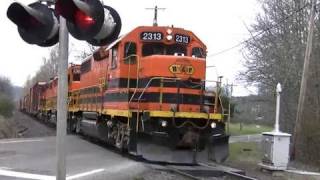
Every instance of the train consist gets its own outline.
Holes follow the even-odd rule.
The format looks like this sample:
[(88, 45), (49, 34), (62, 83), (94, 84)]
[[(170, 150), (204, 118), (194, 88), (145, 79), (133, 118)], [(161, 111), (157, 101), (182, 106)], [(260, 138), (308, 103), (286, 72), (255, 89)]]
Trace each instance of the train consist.
[[(220, 162), (226, 159), (228, 155), (228, 136), (225, 132), (225, 124), (223, 120), (223, 110), (218, 92), (206, 92), (206, 46), (195, 34), (182, 28), (155, 26), (140, 26), (106, 46), (101, 47), (79, 65), (71, 64), (68, 70), (68, 129), (73, 132), (93, 137), (132, 154), (142, 156), (148, 160), (184, 163), (192, 163), (200, 161), (214, 160)], [(20, 106), (21, 110), (33, 115), (46, 122), (56, 123), (57, 78), (53, 78), (48, 82), (37, 82), (24, 97), (21, 101)]]

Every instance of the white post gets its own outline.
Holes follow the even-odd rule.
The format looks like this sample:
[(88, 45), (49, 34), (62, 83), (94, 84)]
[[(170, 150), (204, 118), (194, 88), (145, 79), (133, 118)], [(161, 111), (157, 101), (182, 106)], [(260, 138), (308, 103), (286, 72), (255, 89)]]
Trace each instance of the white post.
[(277, 98), (276, 103), (276, 112), (275, 123), (275, 127), (274, 131), (277, 132), (279, 132), (279, 123), (280, 107), (280, 94), (282, 90), (281, 85), (279, 82), (276, 87)]
[(68, 31), (66, 25), (66, 20), (61, 15), (60, 18), (59, 41), (59, 52), (58, 75), (58, 84), (57, 107), (57, 125), (56, 132), (57, 130), (56, 143), (56, 153), (57, 159), (56, 180), (66, 180), (66, 149), (65, 145), (66, 135), (67, 110), (67, 104), (68, 84), (67, 80), (68, 58)]

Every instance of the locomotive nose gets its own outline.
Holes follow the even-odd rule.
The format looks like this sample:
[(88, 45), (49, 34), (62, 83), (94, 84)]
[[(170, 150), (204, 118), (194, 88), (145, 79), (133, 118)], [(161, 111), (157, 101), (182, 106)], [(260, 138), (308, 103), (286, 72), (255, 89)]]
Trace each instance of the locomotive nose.
[(200, 60), (196, 60), (190, 57), (178, 56), (171, 56), (156, 55), (152, 56), (149, 56), (141, 59), (141, 73), (143, 76), (156, 77), (154, 76), (161, 77), (173, 77), (183, 79), (204, 79), (205, 77), (205, 71), (202, 69), (205, 69), (205, 62)]

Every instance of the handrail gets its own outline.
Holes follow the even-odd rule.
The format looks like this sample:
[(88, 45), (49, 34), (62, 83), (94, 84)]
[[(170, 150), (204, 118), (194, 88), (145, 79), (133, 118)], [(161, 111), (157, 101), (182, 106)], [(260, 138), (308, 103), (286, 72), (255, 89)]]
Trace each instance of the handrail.
[(180, 78), (173, 78), (159, 77), (154, 77), (150, 79), (147, 84), (144, 88), (138, 99), (138, 104), (144, 94), (146, 90), (150, 85), (153, 80), (159, 79), (162, 80), (160, 79), (165, 80), (176, 80), (174, 81), (182, 79)]
[(130, 79), (131, 67), (130, 69), (131, 65), (131, 58), (133, 57), (137, 57), (137, 77), (136, 90), (138, 87), (139, 74), (140, 64), (140, 60), (138, 55), (134, 54), (132, 55), (131, 55), (125, 58), (123, 58), (123, 60), (127, 60), (127, 59), (129, 60), (128, 64), (129, 62), (128, 72), (128, 76), (127, 80), (128, 79), (127, 86), (128, 92), (130, 88)]
[[(202, 80), (202, 82), (214, 82), (217, 84), (216, 87), (215, 95), (216, 93), (215, 97), (214, 102), (215, 100), (214, 105), (214, 113), (217, 113), (218, 100), (219, 98), (221, 102), (220, 95), (221, 87), (220, 89), (221, 81), (211, 80)], [(221, 104), (222, 114), (224, 114), (224, 109), (222, 105)]]
[[(139, 56), (135, 54), (133, 54), (125, 58), (122, 59), (125, 60), (129, 59), (128, 76), (127, 85), (128, 97), (130, 94), (130, 81), (131, 67), (130, 69), (131, 65), (131, 59), (132, 57), (136, 57), (137, 59), (136, 58), (137, 64), (137, 70), (136, 87), (134, 91), (134, 95), (138, 87), (139, 78), (140, 62)], [(130, 110), (130, 105), (132, 97), (131, 97), (129, 102), (128, 100), (128, 121), (127, 123), (130, 128), (129, 122), (130, 122), (129, 118)]]
[[(150, 85), (152, 81), (156, 79), (160, 79), (161, 81), (161, 78), (163, 82), (164, 79), (169, 80), (176, 80), (174, 81), (181, 79), (179, 78), (170, 78), (158, 77), (154, 77), (150, 79), (144, 88), (138, 99), (138, 104), (137, 115), (136, 120), (137, 118), (136, 132), (138, 132), (139, 128), (139, 119), (140, 105), (140, 101), (146, 90)], [(131, 103), (131, 99), (132, 100), (136, 93), (136, 90), (135, 92), (132, 96), (130, 100)], [(144, 130), (144, 126), (142, 123), (142, 127)]]
[[(131, 55), (125, 58), (124, 59), (124, 60), (129, 59), (129, 63), (128, 78), (127, 86), (128, 94), (129, 96), (130, 86), (130, 71), (131, 61), (131, 57), (137, 57), (137, 71), (136, 86), (133, 94), (134, 94), (135, 94), (138, 88), (139, 84), (139, 78), (140, 62), (140, 57), (137, 55)], [(131, 99), (128, 101), (128, 105), (130, 104), (133, 98), (133, 95), (129, 98)]]

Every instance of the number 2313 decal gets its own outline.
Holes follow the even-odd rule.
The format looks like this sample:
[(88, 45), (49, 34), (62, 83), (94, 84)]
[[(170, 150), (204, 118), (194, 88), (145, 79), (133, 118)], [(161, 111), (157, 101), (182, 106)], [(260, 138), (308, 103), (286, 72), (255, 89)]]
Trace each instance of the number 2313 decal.
[(163, 38), (163, 34), (160, 32), (142, 32), (140, 35), (141, 40), (146, 41), (161, 41)]
[(175, 36), (175, 40), (177, 43), (181, 43), (188, 44), (190, 41), (190, 37), (186, 35), (176, 34)]

